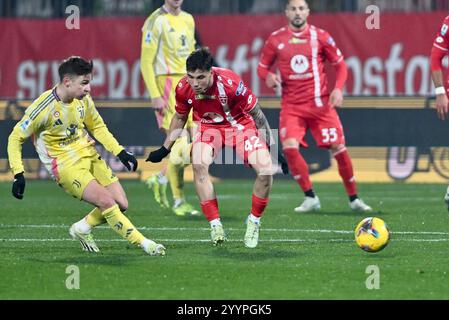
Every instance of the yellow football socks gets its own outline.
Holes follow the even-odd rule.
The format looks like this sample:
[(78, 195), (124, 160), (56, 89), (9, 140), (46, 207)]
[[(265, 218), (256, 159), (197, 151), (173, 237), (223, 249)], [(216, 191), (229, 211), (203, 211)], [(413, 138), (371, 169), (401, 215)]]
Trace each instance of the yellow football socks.
[(171, 150), (169, 161), (167, 167), (167, 177), (170, 183), (171, 188), (174, 199), (184, 199), (184, 168), (190, 164), (190, 156), (191, 144), (188, 143), (188, 138), (185, 136), (181, 136), (176, 142), (173, 146)]
[(172, 192), (174, 200), (175, 199), (179, 199), (184, 198), (184, 193), (183, 189), (184, 185), (184, 165), (176, 165), (170, 162), (169, 161), (167, 168), (167, 176)]
[(127, 240), (131, 243), (134, 244), (140, 245), (145, 238), (134, 226), (130, 221), (119, 209), (118, 205), (115, 205), (109, 208), (102, 212), (103, 216), (114, 231)]

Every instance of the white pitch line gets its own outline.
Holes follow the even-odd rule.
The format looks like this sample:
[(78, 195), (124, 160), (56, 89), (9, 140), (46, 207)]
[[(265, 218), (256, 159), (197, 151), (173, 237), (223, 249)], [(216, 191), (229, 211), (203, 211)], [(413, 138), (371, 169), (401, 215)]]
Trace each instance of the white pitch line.
[[(355, 240), (347, 239), (267, 239), (269, 240), (260, 239), (259, 242), (289, 242), (293, 243), (302, 242), (352, 242)], [(65, 238), (34, 239), (19, 238), (12, 239), (0, 239), (0, 243), (3, 242), (55, 242), (78, 241), (73, 239)], [(401, 239), (399, 238), (392, 241), (411, 242), (449, 242), (449, 239), (422, 239), (410, 238), (412, 239), (403, 238)], [(159, 242), (195, 242), (208, 243), (212, 241), (209, 239), (158, 239)], [(96, 239), (96, 242), (126, 242), (126, 240), (120, 239)], [(228, 239), (227, 242), (242, 242), (242, 240), (238, 239)]]
[[(353, 234), (355, 231), (347, 230), (317, 229), (301, 229), (279, 228), (262, 228), (261, 230), (264, 232), (295, 232), (318, 233), (326, 233), (349, 234)], [(60, 228), (65, 229), (70, 227), (67, 225), (62, 225), (44, 224), (40, 225), (28, 224), (0, 224), (0, 229), (13, 228), (56, 228)], [(157, 231), (210, 231), (210, 228), (206, 228), (168, 227), (139, 227), (138, 230)], [(449, 235), (449, 232), (425, 231), (391, 231), (392, 234), (397, 235), (414, 235), (412, 234), (421, 235)], [(226, 228), (226, 230), (231, 231), (240, 231), (247, 230), (244, 228)], [(96, 229), (109, 229), (109, 226), (99, 226), (101, 227), (96, 227)]]
[[(374, 201), (374, 202), (383, 201), (381, 202), (388, 201), (395, 202), (404, 201), (404, 198), (400, 196), (371, 196), (363, 200), (369, 199), (367, 202)], [(286, 193), (278, 194), (271, 194), (269, 199), (278, 199), (290, 201), (294, 199), (298, 199), (298, 203), (303, 199), (296, 193), (290, 193)], [(442, 207), (444, 208), (444, 203), (442, 201), (442, 197), (415, 197), (411, 196), (413, 197), (407, 198), (407, 202), (437, 201), (442, 202)], [(223, 195), (218, 195), (217, 198), (219, 200), (225, 200), (244, 199), (245, 197), (240, 195), (227, 194)], [(332, 200), (341, 200), (345, 197), (338, 196), (334, 196), (326, 196), (325, 199)]]
[[(66, 238), (62, 238), (38, 239), (17, 238), (13, 239), (0, 239), (0, 242), (55, 242), (74, 241), (78, 241), (72, 239)], [(259, 242), (314, 242), (321, 241), (323, 240), (307, 239), (309, 240), (303, 239), (270, 239), (268, 240), (259, 240)], [(158, 239), (158, 242), (211, 242), (211, 239)], [(120, 239), (95, 239), (96, 242), (126, 242), (126, 240)], [(227, 242), (240, 242), (243, 240), (232, 239), (228, 239)], [(347, 239), (333, 239), (336, 241), (347, 241)], [(327, 239), (322, 241), (328, 241)]]

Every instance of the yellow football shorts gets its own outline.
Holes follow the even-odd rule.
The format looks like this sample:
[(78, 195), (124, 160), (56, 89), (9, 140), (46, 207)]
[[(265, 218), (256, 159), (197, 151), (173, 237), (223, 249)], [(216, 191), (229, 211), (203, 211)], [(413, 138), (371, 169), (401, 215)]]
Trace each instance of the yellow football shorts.
[[(158, 88), (162, 95), (162, 98), (167, 102), (168, 108), (164, 116), (161, 116), (157, 111), (155, 112), (158, 123), (159, 128), (164, 128), (162, 129), (168, 130), (175, 111), (176, 100), (175, 99), (175, 90), (178, 83), (185, 75), (171, 75), (169, 76), (157, 76), (157, 84)], [(192, 112), (190, 112), (185, 128), (191, 128), (195, 126), (192, 119)]]
[(84, 191), (87, 185), (94, 179), (101, 185), (105, 187), (113, 183), (118, 181), (118, 178), (115, 176), (110, 168), (102, 158), (97, 154), (88, 157), (84, 157), (75, 162), (73, 165), (65, 166), (62, 170), (58, 172), (58, 177), (57, 182), (67, 193), (81, 200)]

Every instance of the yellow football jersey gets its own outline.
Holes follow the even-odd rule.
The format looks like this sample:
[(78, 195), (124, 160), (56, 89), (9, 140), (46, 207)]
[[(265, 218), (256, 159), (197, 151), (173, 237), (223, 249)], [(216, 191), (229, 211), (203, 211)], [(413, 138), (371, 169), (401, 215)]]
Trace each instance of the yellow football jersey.
[(185, 63), (188, 56), (195, 48), (195, 25), (193, 17), (189, 13), (182, 11), (176, 16), (169, 13), (162, 7), (152, 13), (146, 20), (142, 29), (141, 71), (151, 98), (154, 99), (163, 95), (157, 87), (156, 81), (155, 77), (161, 75), (186, 74), (186, 69)]
[(40, 159), (50, 173), (54, 176), (55, 170), (62, 166), (67, 167), (74, 163), (81, 158), (94, 155), (97, 150), (92, 146), (96, 143), (89, 135), (86, 129), (110, 152), (117, 155), (123, 148), (108, 130), (102, 118), (98, 112), (91, 97), (87, 95), (82, 100), (74, 99), (70, 104), (66, 104), (59, 100), (54, 88), (45, 92), (28, 107), (22, 119), (17, 123), (9, 137), (8, 144), (8, 156), (11, 169), (14, 174), (24, 171), (21, 152), (23, 143), (28, 137), (33, 136), (33, 141)]

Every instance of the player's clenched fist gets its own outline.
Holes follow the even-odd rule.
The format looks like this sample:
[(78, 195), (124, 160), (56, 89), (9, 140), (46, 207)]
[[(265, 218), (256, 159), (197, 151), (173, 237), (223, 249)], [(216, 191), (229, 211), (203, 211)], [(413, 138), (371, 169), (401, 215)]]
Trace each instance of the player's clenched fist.
[(168, 149), (163, 146), (157, 150), (151, 152), (146, 160), (147, 162), (149, 161), (155, 163), (161, 162), (163, 158), (165, 158), (170, 152)]

